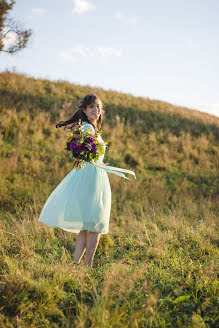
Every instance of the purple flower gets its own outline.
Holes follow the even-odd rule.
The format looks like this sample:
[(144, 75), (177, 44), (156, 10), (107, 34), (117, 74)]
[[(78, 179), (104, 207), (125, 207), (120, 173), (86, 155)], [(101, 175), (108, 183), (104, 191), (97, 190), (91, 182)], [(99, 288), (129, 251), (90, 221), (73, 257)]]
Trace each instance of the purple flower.
[(92, 143), (91, 147), (92, 145), (92, 149), (91, 152), (93, 152), (97, 151), (97, 147), (95, 143)]
[(76, 145), (74, 146), (74, 150), (76, 153), (81, 151), (81, 147), (82, 146)]
[(91, 135), (88, 139), (91, 143), (95, 140), (94, 139)]
[(82, 151), (87, 152), (88, 150), (85, 144), (84, 145), (83, 143), (81, 147)]
[(75, 145), (74, 141), (71, 141), (70, 146), (71, 149), (74, 149), (76, 145)]

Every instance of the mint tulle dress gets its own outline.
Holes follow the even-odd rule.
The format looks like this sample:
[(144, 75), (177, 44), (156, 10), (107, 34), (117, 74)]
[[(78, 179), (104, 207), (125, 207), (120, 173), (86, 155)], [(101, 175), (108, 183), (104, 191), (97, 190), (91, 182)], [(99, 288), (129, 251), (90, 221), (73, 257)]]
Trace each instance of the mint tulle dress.
[[(111, 188), (107, 172), (116, 174), (126, 179), (129, 179), (122, 172), (131, 173), (136, 179), (134, 171), (132, 171), (103, 164), (104, 154), (99, 156), (98, 161), (94, 162), (84, 162), (84, 168), (80, 168), (79, 170), (73, 169), (65, 176), (59, 184), (52, 192), (44, 205), (38, 220), (48, 226), (53, 227), (57, 227), (73, 233), (78, 233), (82, 230), (87, 230), (104, 234), (108, 233), (109, 229), (110, 214), (111, 208)], [(87, 122), (83, 121), (81, 127), (82, 132), (83, 134), (88, 128), (92, 135), (95, 133), (93, 126)], [(99, 142), (103, 144), (105, 154), (106, 146), (100, 134), (98, 137)]]

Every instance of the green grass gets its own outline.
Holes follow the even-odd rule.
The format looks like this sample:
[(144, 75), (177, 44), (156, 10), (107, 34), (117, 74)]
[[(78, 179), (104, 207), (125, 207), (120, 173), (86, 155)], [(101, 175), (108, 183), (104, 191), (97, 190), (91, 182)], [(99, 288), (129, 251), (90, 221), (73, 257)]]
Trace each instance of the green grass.
[[(55, 82), (30, 78), (20, 74), (5, 72), (0, 74), (0, 157), (1, 161), (0, 174), (0, 327), (131, 327), (218, 327), (218, 255), (219, 153), (218, 141), (219, 119), (213, 116), (163, 102), (85, 86), (76, 86), (64, 81)], [(71, 163), (65, 151), (65, 135), (63, 130), (54, 128), (57, 122), (70, 117), (81, 97), (91, 91), (96, 92), (103, 102), (106, 113), (102, 136), (109, 144), (105, 157), (105, 162), (135, 171), (137, 179), (131, 181), (109, 174), (112, 191), (112, 204), (109, 234), (102, 235), (94, 259), (93, 268), (86, 268), (81, 262), (78, 266), (73, 263), (76, 234), (48, 227), (38, 222), (40, 211), (50, 193), (71, 169)]]

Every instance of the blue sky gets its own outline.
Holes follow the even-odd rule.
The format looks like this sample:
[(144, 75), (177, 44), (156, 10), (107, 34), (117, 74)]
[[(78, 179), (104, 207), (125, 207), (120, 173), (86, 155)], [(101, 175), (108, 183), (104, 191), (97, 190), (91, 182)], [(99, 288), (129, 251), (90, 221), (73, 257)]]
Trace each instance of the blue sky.
[[(104, 88), (158, 100), (166, 101), (172, 104), (200, 110), (219, 116), (219, 0), (27, 0), (17, 0), (10, 16), (22, 22), (24, 27), (32, 29), (34, 33), (28, 48), (12, 56), (2, 53), (0, 59), (0, 71), (15, 69), (18, 73), (24, 73), (30, 76), (55, 80), (64, 80), (82, 85), (87, 85)], [(9, 35), (8, 44), (13, 35)]]

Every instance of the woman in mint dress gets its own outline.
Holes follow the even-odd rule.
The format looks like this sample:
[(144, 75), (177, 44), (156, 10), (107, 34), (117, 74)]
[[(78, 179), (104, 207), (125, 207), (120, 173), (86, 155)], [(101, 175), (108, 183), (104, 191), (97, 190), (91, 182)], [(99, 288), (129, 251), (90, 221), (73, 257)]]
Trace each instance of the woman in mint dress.
[[(68, 173), (50, 195), (45, 204), (39, 217), (38, 221), (52, 227), (58, 227), (69, 232), (78, 233), (76, 241), (74, 261), (78, 264), (86, 250), (85, 258), (86, 266), (92, 267), (94, 255), (100, 239), (100, 235), (108, 233), (111, 207), (111, 188), (107, 172), (116, 174), (128, 179), (122, 172), (133, 174), (135, 178), (135, 173), (129, 170), (108, 166), (103, 163), (104, 154), (99, 156), (98, 161), (84, 162), (84, 167), (78, 170), (74, 169)], [(91, 135), (100, 130), (104, 115), (104, 109), (101, 101), (96, 94), (91, 93), (82, 98), (79, 104), (79, 108), (69, 120), (59, 122), (56, 126), (57, 128), (63, 126), (73, 123), (72, 127), (80, 121), (82, 122), (81, 130), (83, 134), (88, 129)], [(105, 153), (106, 146), (100, 134), (98, 137), (99, 142), (103, 144)]]

